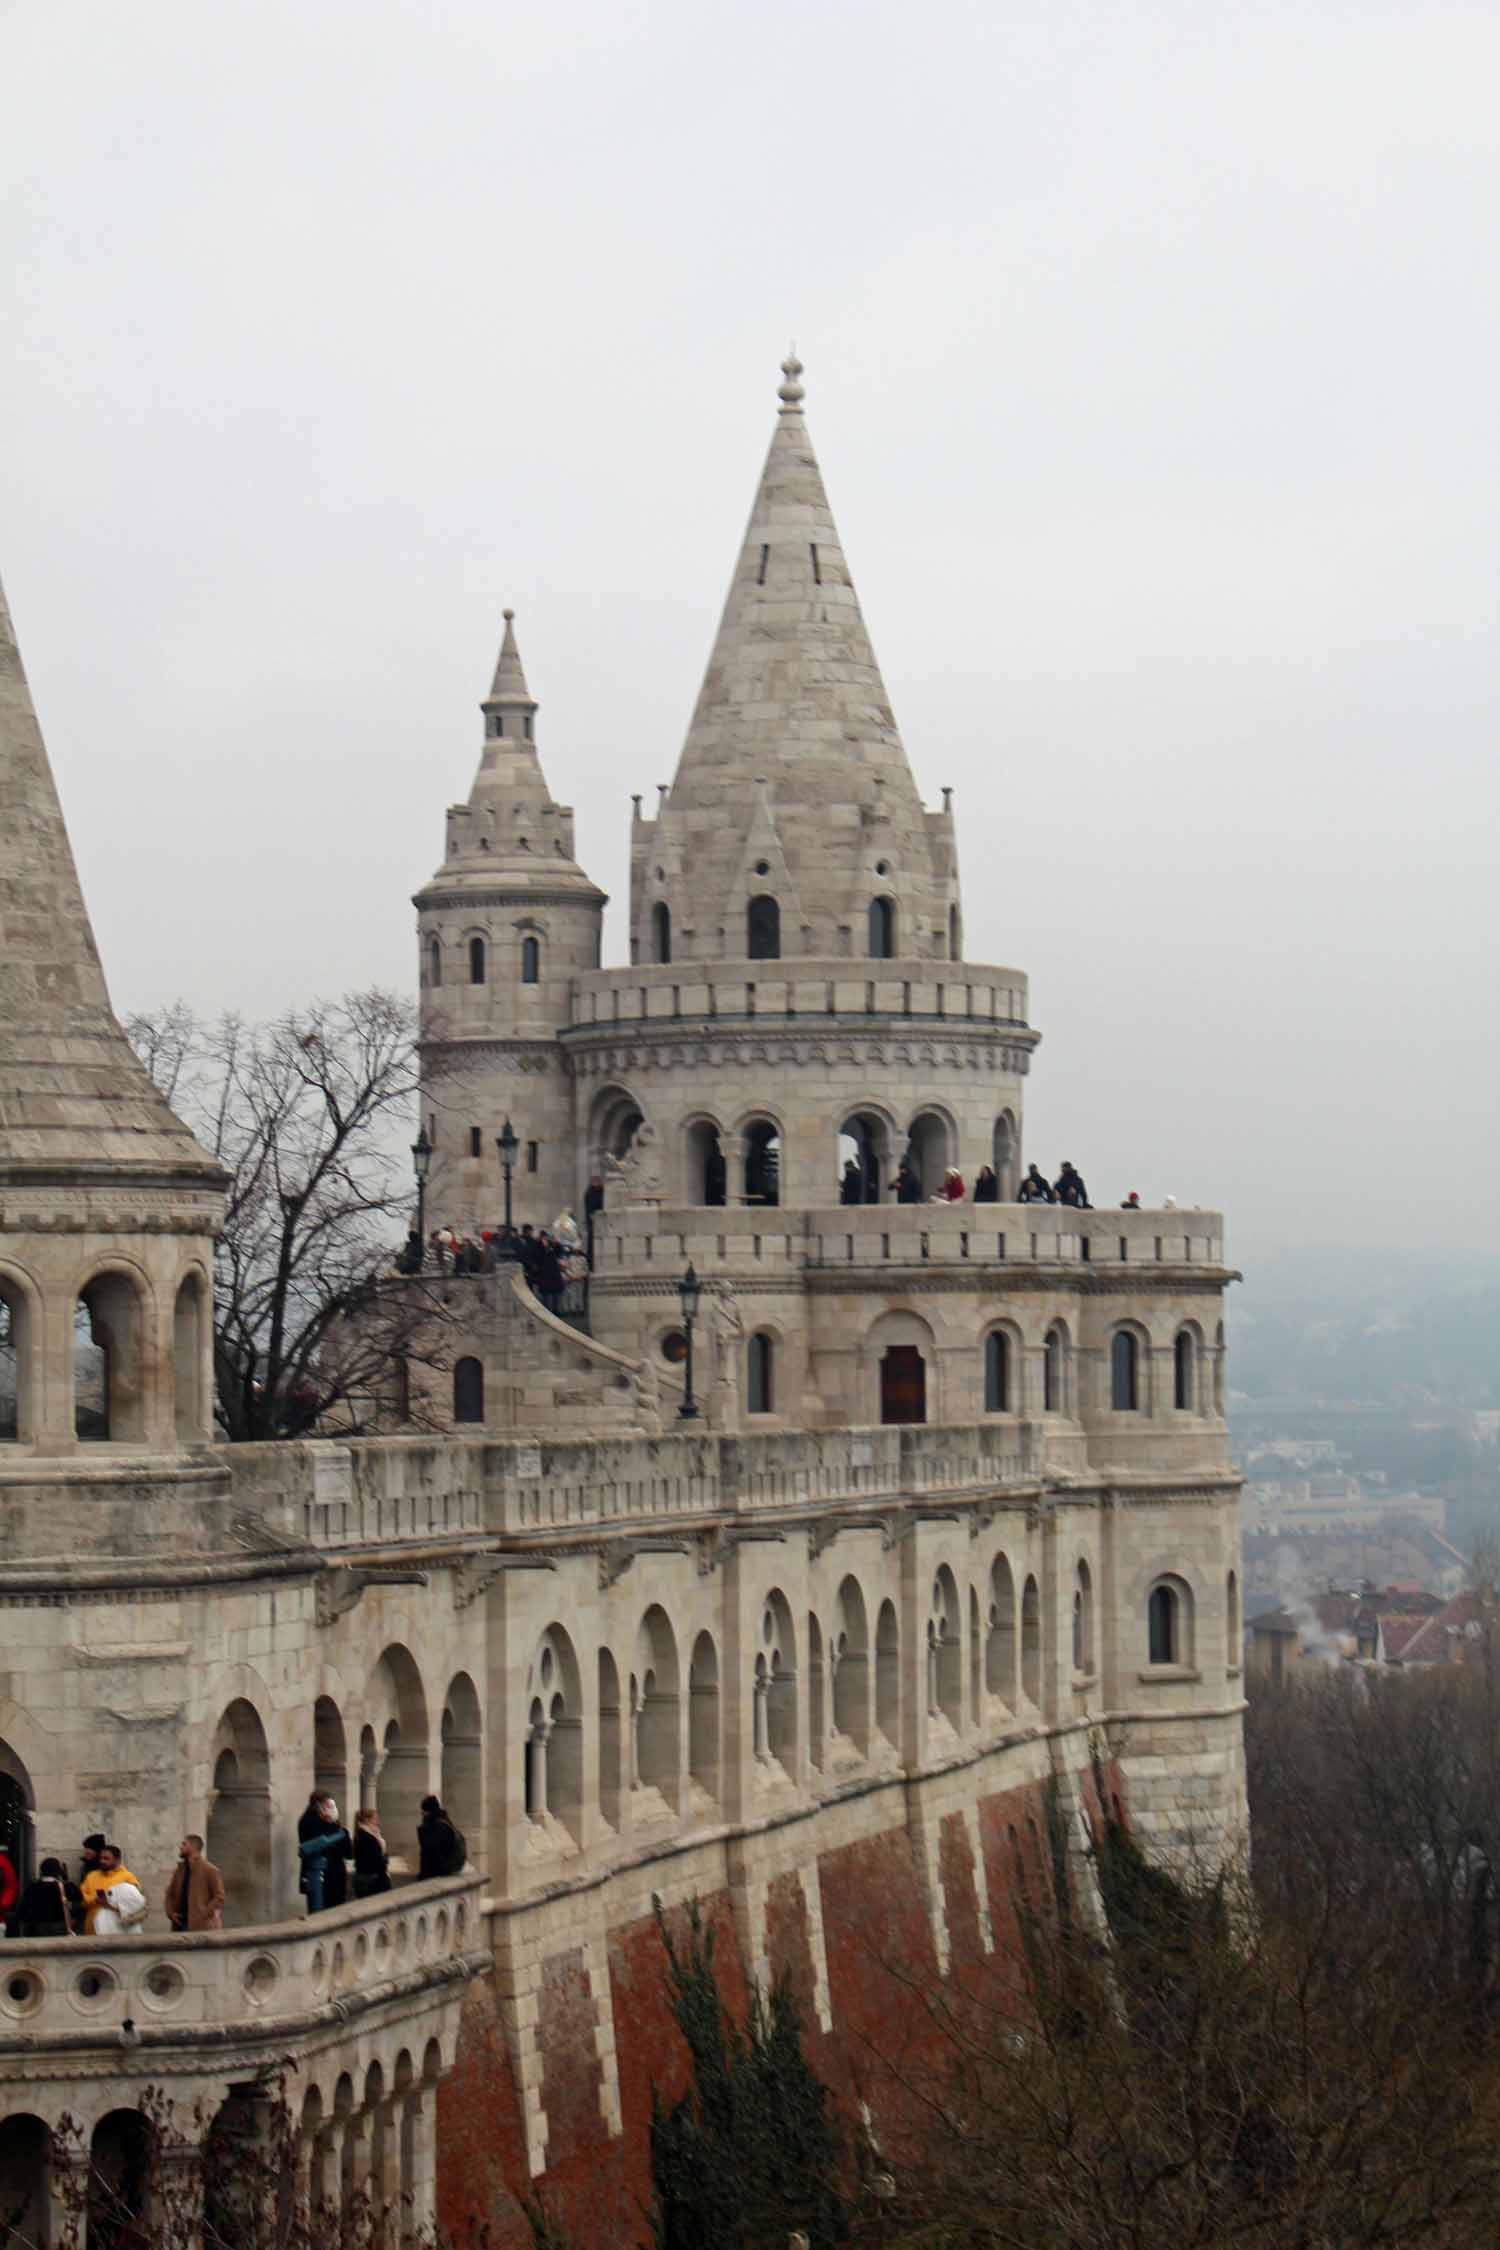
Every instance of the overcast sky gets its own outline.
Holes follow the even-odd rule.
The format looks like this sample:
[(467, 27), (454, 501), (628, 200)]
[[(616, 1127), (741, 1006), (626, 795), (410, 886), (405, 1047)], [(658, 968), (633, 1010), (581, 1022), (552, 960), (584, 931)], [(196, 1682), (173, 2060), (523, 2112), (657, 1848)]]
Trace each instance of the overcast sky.
[(118, 1009), (175, 998), (269, 1013), (312, 994), (415, 979), (411, 893), (439, 860), (446, 804), (468, 793), (503, 605), (514, 605), (552, 790), (578, 807), (579, 857), (612, 894), (605, 959), (623, 958), (629, 796), (672, 774), (772, 424), (778, 361), (793, 336), (805, 361), (809, 426), (920, 788), (956, 787), (970, 956), (1027, 968), (1043, 1043), (1028, 1090), (1027, 1154), (1079, 1162), (1099, 1202), (1139, 1190), (1228, 1207), (1230, 1252), (1373, 1238), (1500, 1249), (1496, 650), (1500, 10), (1433, 0), (1146, 4), (645, 0), (645, 5), (347, 0), (0, 0), (1, 562)]

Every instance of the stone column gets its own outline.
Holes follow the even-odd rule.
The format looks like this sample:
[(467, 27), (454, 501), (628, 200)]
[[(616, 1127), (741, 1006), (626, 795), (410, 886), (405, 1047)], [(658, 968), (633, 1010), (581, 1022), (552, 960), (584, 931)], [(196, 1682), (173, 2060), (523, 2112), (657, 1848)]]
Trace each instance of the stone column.
[(425, 2082), (412, 2088), (403, 2099), (400, 2128), (402, 2155), (403, 2241), (411, 2244), (434, 2224), (436, 2193), (435, 2127), (436, 2087)]
[(373, 2114), (370, 2110), (361, 2108), (344, 2119), (342, 2160), (343, 2204), (346, 2222), (362, 2196), (369, 2198), (372, 2192), (372, 2136)]

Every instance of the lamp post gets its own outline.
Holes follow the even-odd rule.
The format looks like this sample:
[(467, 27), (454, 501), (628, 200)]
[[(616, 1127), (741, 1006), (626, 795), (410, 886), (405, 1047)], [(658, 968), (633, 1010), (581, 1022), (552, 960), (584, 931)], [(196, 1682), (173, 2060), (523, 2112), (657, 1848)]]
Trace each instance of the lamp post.
[(512, 1177), (519, 1142), (508, 1115), (504, 1121), (501, 1133), (495, 1139), (504, 1178), (504, 1227), (508, 1245), (512, 1231)]
[(686, 1346), (684, 1367), (685, 1389), (683, 1402), (679, 1409), (679, 1418), (685, 1420), (702, 1419), (694, 1396), (693, 1375), (693, 1333), (701, 1295), (701, 1284), (690, 1261), (679, 1282), (678, 1289)]
[(424, 1126), (419, 1125), (419, 1134), (415, 1143), (411, 1145), (411, 1155), (417, 1191), (417, 1199), (415, 1229), (423, 1263), (426, 1255), (425, 1197), (433, 1150)]

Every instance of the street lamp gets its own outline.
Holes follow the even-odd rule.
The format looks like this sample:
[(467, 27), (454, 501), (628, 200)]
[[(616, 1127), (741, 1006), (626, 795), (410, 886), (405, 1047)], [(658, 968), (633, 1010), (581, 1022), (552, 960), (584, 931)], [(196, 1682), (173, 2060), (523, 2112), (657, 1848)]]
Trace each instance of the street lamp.
[(512, 1231), (512, 1176), (519, 1142), (508, 1116), (504, 1120), (502, 1131), (495, 1139), (504, 1178), (504, 1226), (507, 1243)]
[(426, 1238), (425, 1221), (425, 1196), (433, 1149), (424, 1126), (419, 1125), (419, 1137), (410, 1149), (417, 1190), (417, 1201), (415, 1230), (420, 1248), (421, 1259), (425, 1261)]
[(679, 1418), (685, 1420), (702, 1419), (695, 1400), (693, 1384), (693, 1333), (701, 1296), (701, 1284), (690, 1261), (678, 1284), (678, 1290), (686, 1344), (684, 1369), (685, 1389), (683, 1402), (679, 1409)]

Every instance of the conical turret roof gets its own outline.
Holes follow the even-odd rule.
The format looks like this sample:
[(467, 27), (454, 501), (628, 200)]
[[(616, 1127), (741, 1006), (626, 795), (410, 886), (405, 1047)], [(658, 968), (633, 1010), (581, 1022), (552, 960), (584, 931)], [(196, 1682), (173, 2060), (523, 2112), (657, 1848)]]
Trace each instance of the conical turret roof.
[[(772, 823), (800, 898), (798, 927), (790, 928), (782, 905), (781, 944), (785, 954), (831, 954), (852, 948), (872, 890), (889, 882), (901, 901), (904, 951), (931, 951), (955, 890), (935, 869), (933, 817), (924, 810), (890, 706), (803, 413), (802, 364), (793, 356), (784, 362), (778, 415), (711, 654), (672, 785), (655, 823), (643, 823), (633, 853), (639, 876), (632, 909), (641, 959), (648, 958), (646, 921), (658, 889), (682, 935), (684, 957), (740, 952), (733, 930), (745, 907), (744, 883), (769, 879), (776, 854), (746, 855), (752, 829)], [(686, 873), (686, 894), (664, 874), (671, 851)]]
[(0, 587), (0, 1184), (65, 1173), (112, 1174), (134, 1181), (191, 1176), (198, 1188), (224, 1177), (158, 1092), (113, 1015), (59, 802), (5, 598)]

